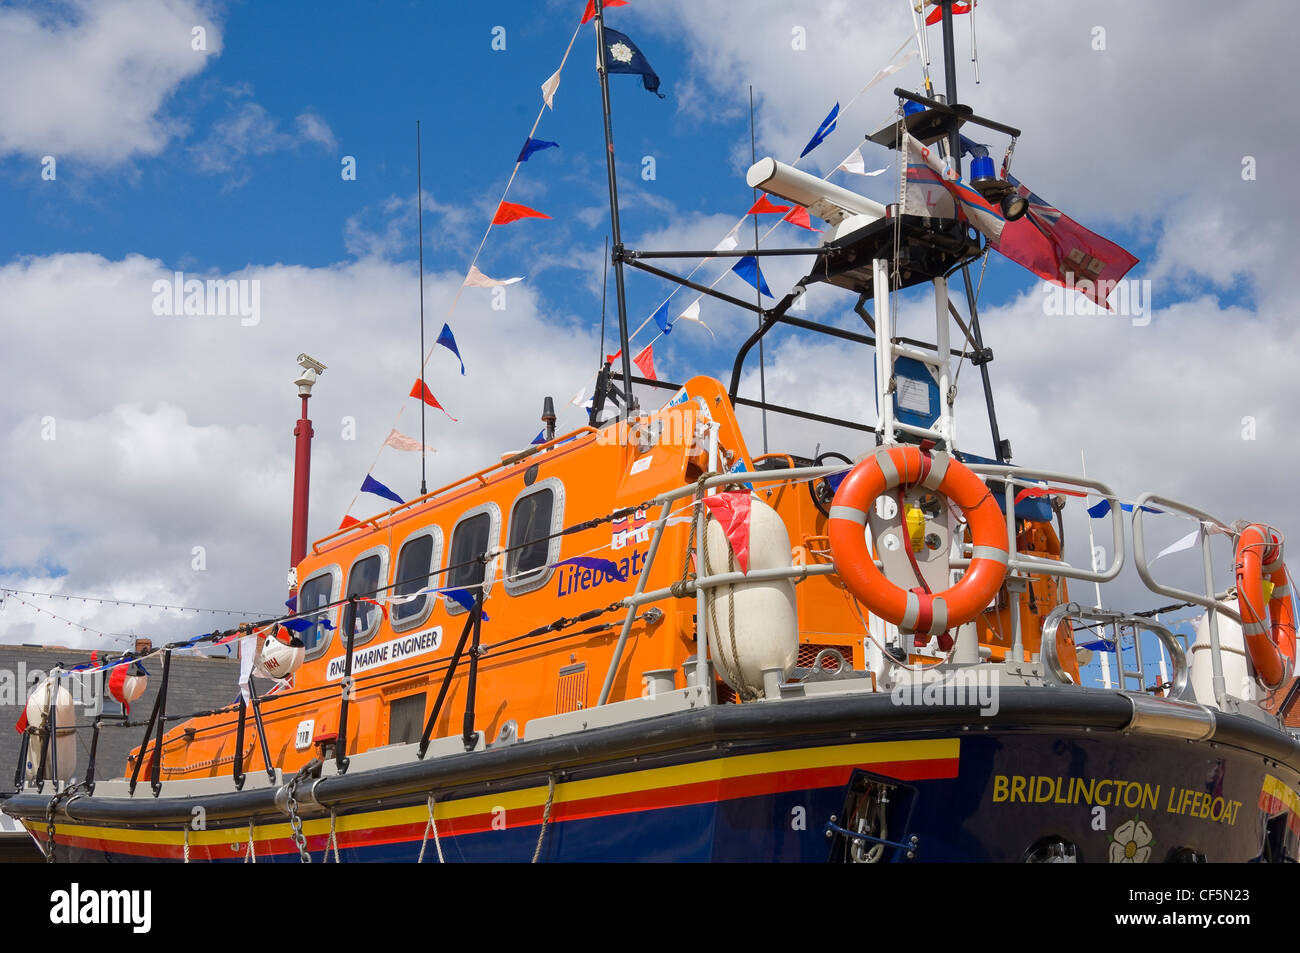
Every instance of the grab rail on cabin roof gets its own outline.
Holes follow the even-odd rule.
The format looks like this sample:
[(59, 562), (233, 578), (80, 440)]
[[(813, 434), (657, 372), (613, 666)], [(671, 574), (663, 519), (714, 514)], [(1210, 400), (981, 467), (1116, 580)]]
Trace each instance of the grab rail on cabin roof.
[(1189, 666), (1185, 652), (1171, 629), (1153, 618), (1098, 608), (1087, 607), (1073, 602), (1056, 606), (1044, 620), (1042, 628), (1041, 657), (1046, 675), (1058, 684), (1074, 684), (1057, 654), (1056, 635), (1061, 624), (1068, 620), (1100, 623), (1110, 626), (1114, 632), (1117, 657), (1124, 627), (1134, 631), (1136, 671), (1125, 671), (1122, 661), (1119, 666), (1119, 689), (1126, 690), (1125, 677), (1137, 677), (1140, 681), (1139, 691), (1147, 692), (1145, 670), (1140, 644), (1140, 632), (1144, 630), (1154, 634), (1170, 657), (1172, 669), (1167, 691), (1164, 685), (1157, 686), (1163, 697), (1183, 701), (1193, 701), (1189, 680)]

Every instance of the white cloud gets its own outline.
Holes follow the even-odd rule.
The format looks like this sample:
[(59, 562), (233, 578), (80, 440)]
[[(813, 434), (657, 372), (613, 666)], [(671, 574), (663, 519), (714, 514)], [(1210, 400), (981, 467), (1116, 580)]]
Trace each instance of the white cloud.
[[(0, 99), (0, 154), (70, 157), (108, 166), (134, 157), (156, 155), (186, 129), (181, 119), (165, 114), (166, 100), (185, 80), (202, 71), (222, 49), (221, 33), (202, 3), (183, 0), (124, 0), (108, 3), (72, 0), (65, 15), (0, 8), (0, 89), (7, 91)], [(192, 49), (194, 27), (205, 30), (206, 52)]]
[[(327, 364), (310, 404), (315, 430), (312, 484), (312, 535), (322, 536), (337, 526), (402, 407), (399, 430), (418, 435), (418, 404), (404, 397), (419, 369), (415, 263), (368, 260), (333, 267), (251, 266), (225, 277), (261, 282), (261, 322), (244, 328), (237, 317), (166, 317), (152, 314), (153, 281), (172, 277), (159, 262), (134, 255), (115, 262), (89, 253), (24, 259), (0, 268), (0, 321), (12, 351), (25, 359), (10, 372), (0, 402), (1, 497), (6, 530), (0, 542), (0, 584), (17, 588), (90, 594), (210, 607), (273, 609), (282, 601), (288, 558), (297, 354), (304, 349)], [(440, 349), (429, 362), (428, 383), (459, 424), (431, 411), (427, 442), (443, 451), (429, 458), (429, 484), (438, 486), (526, 444), (537, 431), (542, 396), (555, 395), (564, 427), (584, 422), (566, 399), (589, 373), (596, 341), (548, 312), (526, 285), (509, 287), (505, 311), (490, 310), (490, 292), (467, 288), (451, 321), (469, 372), (463, 378), (454, 357)], [(139, 631), (158, 639), (198, 633), (213, 617), (59, 602), (57, 612), (105, 632)], [(418, 457), (385, 449), (374, 472), (377, 478), (408, 498), (418, 489)], [(427, 336), (435, 337), (462, 276), (426, 274)], [(0, 639), (30, 638), (31, 611), (12, 602), (0, 614)], [(42, 616), (41, 639), (77, 643), (75, 632)], [(383, 501), (362, 497), (352, 511), (360, 516), (386, 508)], [(194, 546), (205, 547), (206, 571), (192, 569)], [(527, 352), (502, 351), (502, 340), (529, 341)], [(356, 440), (343, 439), (344, 417), (356, 418)], [(45, 417), (54, 418), (56, 440), (41, 439)]]

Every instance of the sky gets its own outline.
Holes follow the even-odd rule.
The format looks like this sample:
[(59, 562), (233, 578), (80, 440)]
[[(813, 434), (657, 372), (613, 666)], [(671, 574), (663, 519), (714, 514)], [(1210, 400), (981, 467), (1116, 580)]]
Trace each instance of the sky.
[[(555, 397), (562, 430), (585, 422), (569, 399), (590, 386), (600, 359), (603, 250), (609, 224), (593, 26), (578, 26), (583, 0), (473, 4), (212, 3), (195, 0), (0, 4), (0, 185), (0, 309), (5, 385), (0, 392), (0, 588), (143, 602), (142, 607), (9, 594), (0, 609), (0, 641), (122, 648), (131, 635), (176, 640), (248, 617), (149, 608), (150, 604), (274, 613), (286, 596), (298, 353), (328, 365), (313, 393), (312, 539), (389, 504), (356, 492), (368, 472), (407, 499), (419, 490), (418, 455), (382, 448), (390, 429), (419, 436), (418, 407), (406, 395), (420, 367), (415, 122), (421, 122), (426, 335), (451, 325), (466, 366), (437, 348), (425, 373), (447, 413), (428, 416), (430, 488), (481, 468), (536, 435), (543, 396)], [(1286, 532), (1300, 517), (1287, 477), (1300, 463), (1294, 428), (1298, 326), (1288, 255), (1300, 201), (1285, 172), (1300, 126), (1289, 88), (1289, 37), (1265, 2), (1136, 4), (1122, 0), (987, 0), (955, 26), (960, 98), (981, 114), (1021, 128), (1012, 170), (1041, 196), (1139, 257), (1128, 314), (1087, 313), (1015, 264), (991, 255), (978, 299), (1001, 427), (1021, 465), (1077, 474), (1081, 462), (1127, 500), (1154, 489), (1228, 519), (1266, 520)], [(633, 75), (610, 78), (624, 241), (630, 248), (712, 248), (750, 207), (750, 88), (757, 154), (793, 162), (834, 102), (842, 106), (837, 128), (799, 167), (886, 202), (898, 191), (897, 167), (887, 149), (863, 146), (868, 178), (832, 170), (898, 108), (893, 86), (921, 87), (907, 0), (632, 0), (607, 20), (634, 40), (663, 81), (659, 100)], [(764, 379), (771, 400), (874, 423), (873, 354), (786, 329), (768, 338)], [(726, 376), (754, 315), (705, 300), (702, 325), (681, 322), (653, 348), (660, 377)], [(250, 294), (244, 314), (168, 315), (155, 286), (175, 277), (237, 281)], [(865, 452), (862, 435), (770, 416), (771, 450)], [(959, 374), (958, 448), (992, 455), (977, 370)], [(853, 295), (821, 284), (810, 291), (804, 317), (851, 328)], [(626, 301), (634, 329), (673, 291), (660, 279), (629, 272)], [(1130, 565), (1106, 600), (1129, 609), (1164, 604), (1134, 581)], [(509, 180), (508, 199), (550, 215), (486, 230)], [(933, 307), (917, 293), (901, 299), (901, 331), (924, 334)], [(1087, 563), (1087, 519), (1076, 504), (1067, 513), (1067, 555)], [(1159, 563), (1173, 585), (1195, 585), (1198, 558), (1183, 552)], [(801, 276), (798, 259), (777, 259), (764, 272), (777, 295)], [(754, 292), (714, 262), (695, 276), (746, 299)], [(524, 279), (502, 289), (459, 288), (472, 260), (489, 277)], [(1165, 515), (1149, 524), (1157, 547), (1195, 527)], [(813, 246), (818, 236), (779, 224), (764, 245)], [(557, 143), (511, 171), (540, 111), (536, 137)], [(577, 28), (551, 109), (543, 109), (540, 85), (558, 69)], [(903, 69), (862, 92), (876, 71), (893, 61)], [(759, 373), (750, 360), (741, 393), (756, 396)], [(751, 448), (761, 447), (758, 416), (745, 411)], [(930, 47), (936, 78), (943, 68), (937, 27)], [(674, 316), (694, 297), (678, 290), (669, 305)], [(971, 19), (978, 51), (979, 83), (971, 63)], [(633, 340), (637, 351), (655, 334), (653, 322)], [(1215, 560), (1227, 586), (1227, 547)], [(996, 159), (1008, 141), (988, 137)]]

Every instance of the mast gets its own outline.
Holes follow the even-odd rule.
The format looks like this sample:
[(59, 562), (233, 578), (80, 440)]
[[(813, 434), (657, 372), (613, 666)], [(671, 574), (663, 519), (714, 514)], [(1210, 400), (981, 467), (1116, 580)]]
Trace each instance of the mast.
[(637, 410), (632, 389), (631, 364), (625, 294), (621, 235), (614, 152), (603, 20), (603, 0), (595, 0), (595, 25), (598, 50), (597, 67), (601, 90), (612, 235), (617, 307), (621, 352), (621, 369), (624, 387), (624, 412), (629, 420), (635, 415)]

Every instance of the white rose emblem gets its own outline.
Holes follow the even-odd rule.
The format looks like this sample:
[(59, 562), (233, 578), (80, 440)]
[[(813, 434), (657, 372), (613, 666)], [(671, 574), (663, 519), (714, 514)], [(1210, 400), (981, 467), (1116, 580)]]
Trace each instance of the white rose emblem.
[(1109, 851), (1109, 862), (1114, 863), (1146, 863), (1152, 852), (1153, 834), (1147, 825), (1141, 820), (1134, 818), (1118, 827), (1110, 844)]
[(609, 51), (614, 60), (624, 64), (630, 63), (633, 57), (633, 52), (627, 45), (621, 42), (617, 42), (609, 47)]

